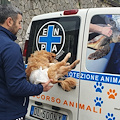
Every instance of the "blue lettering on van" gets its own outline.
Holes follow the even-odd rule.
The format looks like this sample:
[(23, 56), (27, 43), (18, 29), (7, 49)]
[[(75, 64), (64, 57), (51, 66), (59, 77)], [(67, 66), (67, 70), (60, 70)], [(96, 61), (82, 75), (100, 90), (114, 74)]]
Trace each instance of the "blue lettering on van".
[(80, 72), (76, 71), (71, 71), (67, 74), (69, 75), (65, 77), (72, 77), (76, 79), (80, 79)]
[[(98, 74), (94, 73), (82, 72), (81, 73), (78, 71), (71, 71), (67, 74), (69, 75), (65, 77), (72, 77), (76, 79), (85, 80), (90, 81), (97, 82), (96, 85), (97, 85), (99, 81), (100, 83), (99, 83), (101, 87), (103, 85), (101, 83), (106, 83), (120, 85), (120, 76), (109, 75), (105, 74)], [(25, 68), (27, 68), (27, 64), (26, 63)]]
[(46, 43), (46, 50), (49, 52), (51, 52), (51, 47), (53, 43), (58, 44), (62, 43), (61, 42), (61, 40), (62, 36), (57, 36), (53, 35), (54, 31), (54, 25), (49, 25), (48, 28), (47, 36), (39, 36), (39, 43)]
[(109, 75), (105, 74), (99, 74), (93, 73), (81, 72), (80, 79), (82, 80), (86, 80), (90, 81), (99, 82), (113, 84), (120, 85), (120, 76)]
[(77, 71), (71, 71), (69, 72), (67, 77), (72, 77), (77, 79), (90, 81), (97, 82), (105, 83), (114, 84), (120, 85), (120, 76), (109, 75), (105, 74), (98, 74), (94, 73), (82, 72), (81, 73)]

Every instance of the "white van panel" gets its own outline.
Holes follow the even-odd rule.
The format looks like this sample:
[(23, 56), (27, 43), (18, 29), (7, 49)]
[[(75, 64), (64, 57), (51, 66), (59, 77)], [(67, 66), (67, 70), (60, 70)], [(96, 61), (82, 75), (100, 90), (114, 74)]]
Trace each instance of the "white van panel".
[[(78, 107), (79, 91), (79, 82), (80, 68), (80, 64), (78, 64), (74, 70), (69, 73), (69, 76), (74, 77), (75, 77), (77, 81), (77, 85), (76, 89), (70, 90), (72, 91), (67, 92), (63, 90), (56, 84), (54, 86), (51, 90), (45, 93), (45, 92), (38, 96), (30, 97), (30, 101), (27, 116), (28, 117), (26, 118), (35, 120), (37, 119), (30, 116), (31, 105), (32, 105), (40, 107), (53, 111), (52, 106), (56, 106), (60, 108), (61, 109), (56, 112), (67, 115), (67, 119), (61, 119), (64, 120), (77, 120), (78, 111)], [(86, 16), (87, 8), (86, 10), (82, 10), (80, 11), (75, 15), (72, 16), (79, 16), (81, 21), (80, 24), (79, 38), (80, 38), (78, 43), (79, 45), (77, 55), (77, 59), (80, 59), (81, 61), (81, 52), (83, 39), (84, 27), (84, 23)], [(32, 21), (34, 21), (42, 19), (52, 18), (65, 17), (69, 17), (63, 15), (63, 12), (58, 12), (56, 13), (51, 13), (43, 15), (40, 15), (33, 18)], [(35, 101), (43, 103), (42, 104), (41, 106), (35, 104)]]
[[(120, 118), (119, 114), (119, 110), (120, 106), (118, 104), (118, 99), (120, 99), (120, 94), (118, 94), (119, 88), (119, 76), (114, 74), (104, 73), (106, 67), (109, 61), (109, 60), (114, 48), (115, 43), (110, 44), (111, 49), (108, 55), (105, 56), (97, 60), (88, 60), (87, 58), (89, 54), (94, 52), (96, 50), (93, 50), (89, 48), (87, 48), (87, 44), (89, 29), (89, 25), (91, 20), (94, 15), (98, 15), (111, 14), (116, 15), (114, 14), (120, 15), (120, 8), (115, 8), (117, 7), (113, 8), (101, 8), (89, 9), (86, 19), (84, 36), (83, 49), (81, 64), (81, 71), (80, 90), (80, 94), (79, 105), (80, 103), (83, 107), (80, 108), (79, 115), (79, 120), (113, 120), (118, 119)], [(111, 94), (115, 97), (114, 98), (110, 96)], [(117, 81), (118, 79), (118, 83)]]

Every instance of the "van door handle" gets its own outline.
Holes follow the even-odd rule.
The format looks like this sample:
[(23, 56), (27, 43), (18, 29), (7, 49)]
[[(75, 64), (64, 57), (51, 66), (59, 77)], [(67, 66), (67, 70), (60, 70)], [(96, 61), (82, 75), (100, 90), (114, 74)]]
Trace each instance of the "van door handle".
[(35, 101), (35, 104), (41, 106), (43, 104), (40, 102)]
[(56, 110), (60, 110), (60, 107), (52, 106), (52, 109)]

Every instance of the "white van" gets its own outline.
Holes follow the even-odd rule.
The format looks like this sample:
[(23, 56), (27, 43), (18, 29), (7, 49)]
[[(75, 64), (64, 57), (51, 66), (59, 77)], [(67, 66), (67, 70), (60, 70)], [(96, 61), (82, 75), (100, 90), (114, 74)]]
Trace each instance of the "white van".
[[(55, 84), (53, 88), (48, 92), (44, 92), (38, 96), (34, 96), (30, 97), (30, 101), (26, 118), (29, 120), (120, 120), (120, 84), (120, 46), (119, 42), (120, 18), (120, 8), (116, 7), (112, 8), (97, 8), (83, 9), (62, 11), (53, 13), (44, 14), (33, 17), (33, 18), (28, 28), (26, 36), (26, 42), (25, 46), (24, 55), (26, 59), (25, 63), (27, 64), (27, 60), (31, 53), (37, 50), (46, 50), (54, 53), (58, 56), (56, 57), (60, 62), (69, 51), (72, 55), (69, 61), (71, 64), (75, 59), (80, 59), (80, 63), (70, 72), (69, 71), (68, 77), (72, 77), (76, 78), (77, 82), (76, 88), (68, 92), (63, 90), (58, 84)], [(105, 33), (95, 31), (93, 32), (90, 27), (90, 24), (92, 24), (100, 26), (104, 28), (109, 28), (103, 32), (107, 32), (108, 29), (113, 32), (108, 35), (103, 34)], [(95, 26), (94, 29), (98, 29)]]

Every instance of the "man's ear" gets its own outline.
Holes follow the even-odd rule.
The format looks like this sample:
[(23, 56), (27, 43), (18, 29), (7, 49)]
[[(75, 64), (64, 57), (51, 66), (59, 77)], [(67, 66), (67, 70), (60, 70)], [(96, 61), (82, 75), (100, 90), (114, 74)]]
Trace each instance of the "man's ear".
[(13, 19), (10, 17), (8, 17), (6, 21), (7, 24), (10, 28), (13, 24)]

